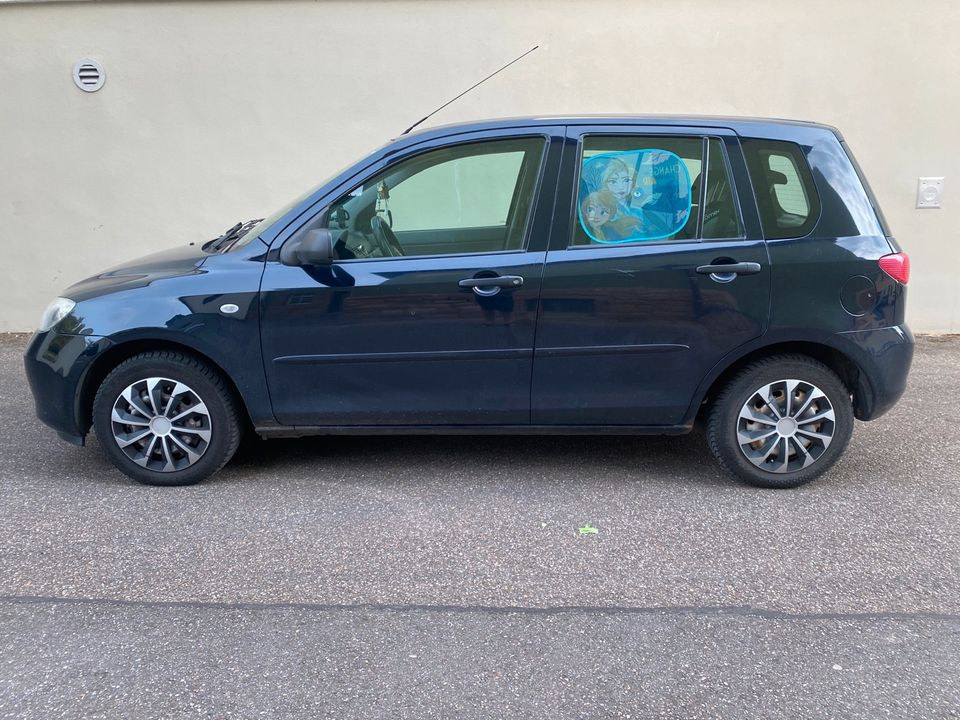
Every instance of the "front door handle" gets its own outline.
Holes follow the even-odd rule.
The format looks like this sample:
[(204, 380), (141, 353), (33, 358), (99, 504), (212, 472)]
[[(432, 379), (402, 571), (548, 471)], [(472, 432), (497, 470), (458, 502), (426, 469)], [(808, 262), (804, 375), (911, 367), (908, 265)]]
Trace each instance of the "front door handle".
[(696, 268), (696, 272), (700, 274), (715, 275), (737, 275), (756, 274), (761, 271), (761, 264), (754, 262), (737, 262), (739, 263), (701, 265)]
[(505, 276), (482, 277), (467, 278), (459, 281), (459, 287), (467, 289), (472, 289), (477, 295), (486, 296), (490, 296), (495, 295), (503, 289), (515, 289), (522, 286), (524, 280), (522, 276), (504, 275)]

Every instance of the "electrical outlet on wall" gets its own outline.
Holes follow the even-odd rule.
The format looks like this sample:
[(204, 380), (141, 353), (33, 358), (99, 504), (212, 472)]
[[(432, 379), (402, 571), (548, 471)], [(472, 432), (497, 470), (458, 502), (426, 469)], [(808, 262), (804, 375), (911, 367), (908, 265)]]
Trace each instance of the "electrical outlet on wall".
[(940, 208), (944, 178), (942, 177), (920, 177), (918, 180), (917, 208)]

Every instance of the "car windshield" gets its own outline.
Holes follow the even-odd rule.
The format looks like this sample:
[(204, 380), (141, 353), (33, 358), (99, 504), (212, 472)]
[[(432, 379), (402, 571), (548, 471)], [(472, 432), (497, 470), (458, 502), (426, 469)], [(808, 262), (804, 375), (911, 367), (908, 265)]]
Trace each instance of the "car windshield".
[(343, 167), (280, 208), (259, 222), (242, 237), (231, 246), (230, 250), (234, 250), (248, 244), (297, 205), (309, 197), (322, 187), (354, 165), (356, 163), (351, 163)]
[(273, 213), (259, 222), (231, 246), (229, 250), (234, 250), (249, 244), (252, 240), (256, 238), (267, 228), (288, 212), (294, 207), (312, 194), (322, 185), (329, 181), (333, 176), (330, 177), (321, 184), (308, 190)]

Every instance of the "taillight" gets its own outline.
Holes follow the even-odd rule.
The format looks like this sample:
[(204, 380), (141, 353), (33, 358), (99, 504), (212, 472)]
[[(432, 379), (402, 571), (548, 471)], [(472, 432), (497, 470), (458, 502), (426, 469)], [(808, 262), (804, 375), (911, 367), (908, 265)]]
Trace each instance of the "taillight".
[(901, 252), (881, 257), (878, 262), (881, 269), (894, 279), (905, 285), (908, 283), (910, 271), (910, 264), (908, 254)]

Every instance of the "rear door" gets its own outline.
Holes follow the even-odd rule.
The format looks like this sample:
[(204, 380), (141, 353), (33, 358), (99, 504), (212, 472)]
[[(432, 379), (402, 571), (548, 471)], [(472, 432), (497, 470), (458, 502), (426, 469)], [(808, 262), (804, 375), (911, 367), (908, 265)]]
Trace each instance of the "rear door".
[(565, 202), (559, 210), (544, 273), (533, 376), (532, 417), (533, 424), (670, 426), (681, 423), (701, 378), (729, 351), (761, 335), (767, 327), (770, 295), (770, 262), (754, 213), (741, 214), (740, 207), (746, 174), (736, 134), (722, 128), (650, 128), (640, 132), (619, 127), (569, 127), (559, 195)]
[(409, 150), (372, 171), (361, 183), (340, 189), (323, 212), (303, 227), (326, 227), (338, 236), (337, 259), (328, 267), (286, 266), (273, 252), (263, 275), (261, 298), (263, 357), (275, 416), (282, 425), (336, 426), (529, 424), (533, 346), (540, 286), (562, 143), (562, 128), (537, 128), (451, 137)]

